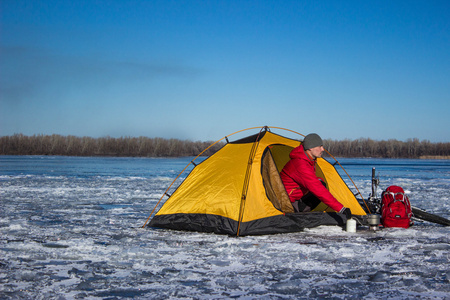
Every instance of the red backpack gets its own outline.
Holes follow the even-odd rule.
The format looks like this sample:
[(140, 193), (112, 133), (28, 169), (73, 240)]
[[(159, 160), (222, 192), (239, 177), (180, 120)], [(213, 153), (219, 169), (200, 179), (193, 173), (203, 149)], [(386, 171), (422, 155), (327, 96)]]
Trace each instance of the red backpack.
[(398, 227), (407, 228), (413, 224), (412, 217), (413, 216), (410, 202), (407, 196), (402, 188), (398, 186), (393, 185), (388, 187), (382, 194), (381, 218), (381, 222), (384, 227)]

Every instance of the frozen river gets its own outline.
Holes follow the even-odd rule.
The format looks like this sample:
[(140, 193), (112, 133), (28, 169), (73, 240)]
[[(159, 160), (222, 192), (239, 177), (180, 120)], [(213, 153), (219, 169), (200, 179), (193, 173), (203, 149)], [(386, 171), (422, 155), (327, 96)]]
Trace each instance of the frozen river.
[[(410, 229), (386, 229), (375, 232), (360, 229), (355, 233), (347, 233), (339, 227), (321, 227), (290, 234), (238, 237), (200, 233), (141, 228), (160, 196), (191, 159), (39, 157), (0, 156), (0, 299), (168, 299), (303, 299), (320, 298), (343, 299), (450, 299), (450, 228), (425, 222), (418, 222)], [(408, 193), (413, 205), (450, 219), (450, 160), (425, 160), (340, 159), (365, 198), (371, 191), (371, 169), (375, 166), (383, 187), (393, 184), (402, 186)]]

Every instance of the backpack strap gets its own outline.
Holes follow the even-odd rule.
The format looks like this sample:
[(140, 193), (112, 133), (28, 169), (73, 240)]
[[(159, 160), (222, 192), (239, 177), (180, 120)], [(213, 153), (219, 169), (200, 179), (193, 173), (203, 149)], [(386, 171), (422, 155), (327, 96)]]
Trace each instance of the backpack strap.
[[(401, 192), (396, 193), (390, 192), (386, 192), (393, 197), (393, 202), (400, 201), (405, 203), (405, 209), (407, 216), (408, 214), (408, 207), (407, 207), (409, 204), (409, 200), (406, 204), (405, 198), (405, 194)], [(402, 199), (396, 199), (397, 194), (402, 196)]]
[[(391, 195), (392, 195), (394, 201), (404, 201), (405, 199), (405, 194), (401, 192), (396, 193), (390, 192), (386, 192)], [(401, 195), (402, 197), (402, 199), (396, 199), (397, 194), (398, 195)]]

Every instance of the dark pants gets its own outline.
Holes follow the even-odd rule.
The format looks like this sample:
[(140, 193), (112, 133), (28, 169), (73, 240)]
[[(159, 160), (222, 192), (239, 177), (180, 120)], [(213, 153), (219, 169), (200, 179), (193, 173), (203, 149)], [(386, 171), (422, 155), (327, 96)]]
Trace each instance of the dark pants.
[(295, 212), (308, 212), (312, 210), (317, 207), (320, 203), (321, 202), (315, 195), (310, 192), (309, 192), (299, 200), (296, 201), (292, 203)]
[[(313, 193), (309, 192), (300, 199), (292, 203), (295, 212), (308, 212), (312, 210), (318, 206), (321, 202)], [(321, 183), (327, 188), (327, 185), (324, 181), (320, 179)]]

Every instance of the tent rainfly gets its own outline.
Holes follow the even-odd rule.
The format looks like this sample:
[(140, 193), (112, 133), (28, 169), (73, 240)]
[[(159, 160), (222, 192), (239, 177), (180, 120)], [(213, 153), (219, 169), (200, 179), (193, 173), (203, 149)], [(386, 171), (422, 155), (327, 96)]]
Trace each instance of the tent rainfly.
[[(322, 203), (310, 213), (295, 213), (280, 178), (279, 173), (288, 161), (291, 150), (300, 145), (301, 141), (272, 133), (269, 127), (265, 126), (256, 134), (232, 142), (228, 142), (218, 151), (194, 167), (188, 176), (176, 189), (150, 221), (152, 213), (144, 226), (181, 230), (185, 230), (242, 236), (296, 232), (321, 225), (343, 225), (347, 222), (344, 215), (336, 212)], [(323, 158), (318, 158), (316, 166), (316, 175), (322, 178), (331, 194), (345, 206), (350, 208), (353, 215), (364, 216), (366, 213), (352, 192), (343, 180), (333, 165)], [(224, 138), (228, 141), (228, 136)]]

